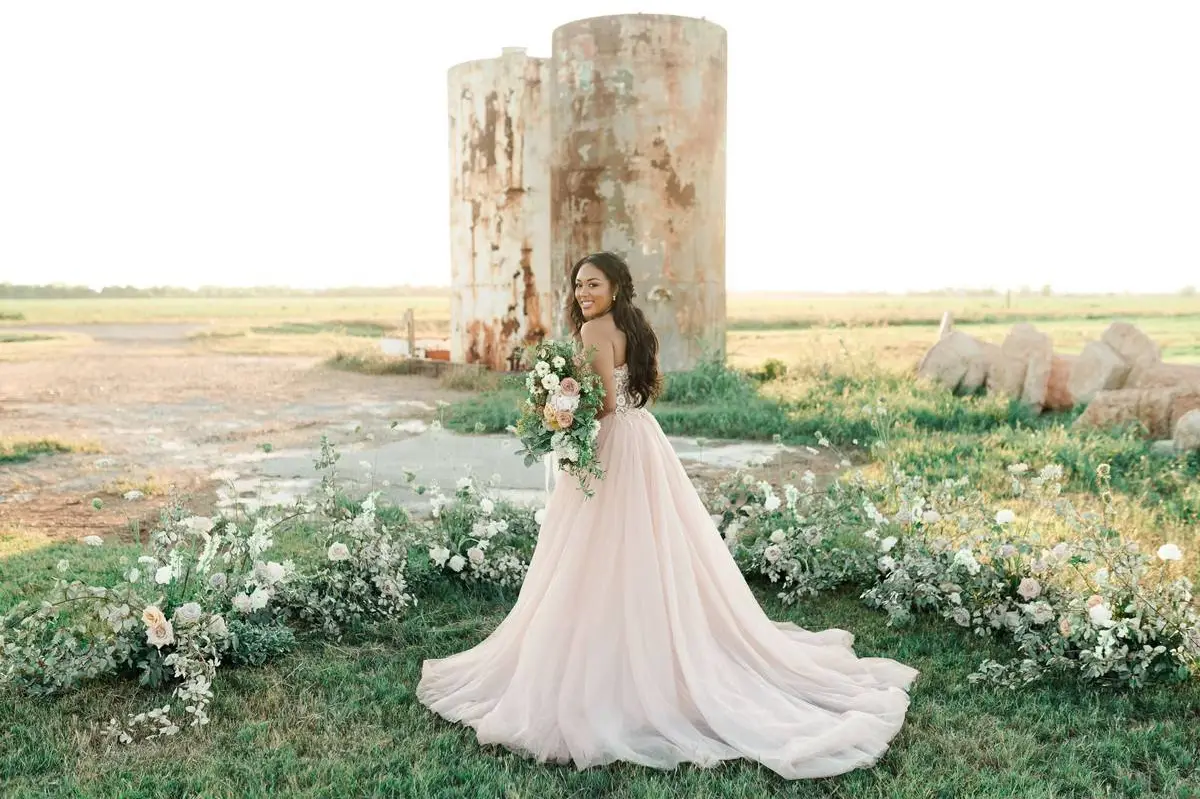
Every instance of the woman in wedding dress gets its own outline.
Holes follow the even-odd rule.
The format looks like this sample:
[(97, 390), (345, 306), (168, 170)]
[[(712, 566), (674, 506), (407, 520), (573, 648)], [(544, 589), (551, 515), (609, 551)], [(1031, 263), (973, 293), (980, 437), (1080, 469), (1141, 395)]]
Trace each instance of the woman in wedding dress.
[(603, 380), (606, 394), (597, 451), (606, 477), (591, 482), (596, 494), (587, 500), (575, 479), (561, 472), (551, 496), (532, 560), (514, 608), (488, 638), (469, 650), (423, 663), (418, 700), (445, 719), (472, 727), (480, 744), (498, 744), (541, 761), (572, 763), (580, 769), (621, 760), (663, 769), (686, 763), (708, 766), (734, 758), (753, 759), (788, 779), (828, 777), (876, 763), (903, 724), (917, 670), (890, 659), (856, 657), (851, 633), (835, 629), (817, 632), (770, 620), (757, 602), (658, 423), (643, 406), (658, 393), (657, 338), (633, 300), (635, 295), (629, 269), (617, 255), (597, 252), (575, 264), (570, 318), (585, 347), (595, 346), (594, 367)]

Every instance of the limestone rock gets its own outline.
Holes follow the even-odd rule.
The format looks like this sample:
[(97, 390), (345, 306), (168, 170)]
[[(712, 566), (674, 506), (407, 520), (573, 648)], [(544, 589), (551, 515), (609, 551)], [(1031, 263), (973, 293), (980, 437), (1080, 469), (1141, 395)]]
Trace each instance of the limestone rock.
[(1125, 383), (1126, 388), (1182, 387), (1200, 391), (1200, 366), (1183, 364), (1145, 363), (1135, 365)]
[(1043, 402), (1043, 409), (1053, 411), (1061, 411), (1068, 410), (1074, 407), (1076, 403), (1075, 397), (1069, 388), (1071, 375), (1078, 360), (1077, 356), (1055, 354), (1051, 360), (1051, 365)]
[(1134, 325), (1126, 322), (1114, 322), (1105, 331), (1100, 340), (1116, 352), (1124, 361), (1132, 366), (1148, 365), (1161, 362), (1161, 353), (1154, 341)]
[(1002, 352), (1007, 356), (1018, 361), (1024, 365), (1022, 379), (1021, 400), (1039, 411), (1043, 408), (1053, 360), (1053, 347), (1051, 339), (1028, 323), (1020, 323), (1014, 326), (1001, 346)]
[(1117, 389), (1123, 386), (1131, 370), (1130, 364), (1114, 349), (1102, 341), (1094, 341), (1088, 343), (1072, 368), (1068, 388), (1076, 403), (1083, 404), (1090, 402), (1097, 392)]
[(1185, 452), (1200, 451), (1200, 410), (1192, 410), (1183, 415), (1176, 425), (1174, 436), (1175, 447), (1178, 451)]
[(989, 366), (986, 381), (986, 388), (988, 392), (1014, 398), (1020, 397), (1022, 392), (1025, 374), (1025, 362), (1005, 352), (1002, 346), (986, 343), (984, 345), (985, 354), (989, 361)]
[(1170, 429), (1174, 435), (1182, 418), (1192, 412), (1200, 411), (1200, 389), (1194, 390), (1186, 388), (1177, 389), (1172, 401), (1170, 415)]
[(1074, 424), (1081, 428), (1108, 428), (1134, 423), (1143, 425), (1148, 435), (1155, 439), (1171, 438), (1171, 416), (1172, 404), (1179, 390), (1170, 388), (1126, 389), (1098, 392)]
[(987, 361), (981, 343), (970, 335), (957, 331), (950, 331), (926, 353), (918, 367), (918, 376), (934, 381), (956, 393), (970, 393), (982, 385), (986, 376)]

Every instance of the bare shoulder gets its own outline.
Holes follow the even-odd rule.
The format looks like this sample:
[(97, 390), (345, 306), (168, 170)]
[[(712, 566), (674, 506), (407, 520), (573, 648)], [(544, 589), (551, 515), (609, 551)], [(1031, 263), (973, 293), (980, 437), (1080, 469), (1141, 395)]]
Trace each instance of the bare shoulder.
[(602, 343), (613, 343), (617, 330), (611, 319), (604, 317), (585, 321), (580, 329), (580, 335), (583, 342), (589, 345), (598, 345)]

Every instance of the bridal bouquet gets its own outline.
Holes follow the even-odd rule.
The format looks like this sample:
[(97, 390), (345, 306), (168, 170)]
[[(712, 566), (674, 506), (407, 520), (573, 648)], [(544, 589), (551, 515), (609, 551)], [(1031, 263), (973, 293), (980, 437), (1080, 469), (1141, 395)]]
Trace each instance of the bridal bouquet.
[(564, 470), (578, 479), (587, 497), (594, 493), (588, 485), (590, 477), (603, 478), (603, 472), (596, 458), (596, 441), (600, 426), (597, 416), (602, 408), (604, 392), (601, 380), (590, 367), (583, 354), (572, 341), (548, 340), (530, 349), (533, 366), (526, 378), (527, 397), (514, 430), (524, 446), (517, 454), (523, 455), (526, 466), (531, 466), (544, 455), (553, 452)]

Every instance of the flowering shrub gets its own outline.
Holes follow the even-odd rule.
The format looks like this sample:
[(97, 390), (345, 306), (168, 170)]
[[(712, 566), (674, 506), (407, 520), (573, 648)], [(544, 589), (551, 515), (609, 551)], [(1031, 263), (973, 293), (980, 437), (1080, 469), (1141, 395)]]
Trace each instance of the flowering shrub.
[(600, 426), (597, 416), (602, 408), (604, 391), (602, 382), (590, 367), (583, 354), (572, 341), (547, 340), (530, 349), (534, 364), (526, 379), (527, 396), (514, 430), (524, 447), (516, 453), (524, 458), (526, 466), (531, 466), (542, 456), (553, 452), (565, 471), (577, 478), (586, 496), (594, 495), (589, 486), (590, 478), (603, 479), (603, 471), (597, 460), (595, 449)]
[[(245, 520), (193, 516), (177, 505), (165, 511), (145, 553), (133, 561), (122, 558), (123, 573), (115, 585), (92, 585), (65, 577), (72, 567), (66, 559), (57, 564), (61, 576), (40, 603), (22, 602), (0, 618), (0, 683), (37, 695), (55, 694), (99, 677), (136, 670), (145, 686), (176, 682), (173, 694), (196, 726), (207, 724), (213, 680), (225, 657), (241, 663), (260, 663), (291, 648), (295, 638), (289, 622), (337, 635), (350, 620), (386, 618), (400, 614), (413, 600), (405, 590), (404, 572), (411, 538), (379, 523), (371, 496), (352, 512), (337, 497), (334, 450), (324, 441), (318, 467), (332, 470), (323, 480), (324, 500), (316, 507), (301, 505), (282, 518), (264, 514)], [(275, 535), (284, 523), (312, 516), (324, 536), (318, 556), (320, 563), (311, 573), (302, 573), (291, 560), (270, 560)], [(177, 734), (180, 729), (170, 703), (122, 721), (111, 719), (104, 729), (108, 736), (122, 742)]]
[(448, 497), (435, 485), (418, 489), (430, 493), (431, 521), (424, 538), (430, 561), (439, 571), (472, 583), (485, 583), (505, 587), (519, 587), (529, 566), (543, 513), (501, 501), (495, 495), (496, 478), (481, 486), (471, 477), (459, 478), (453, 495)]

